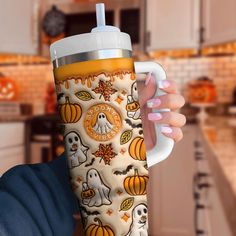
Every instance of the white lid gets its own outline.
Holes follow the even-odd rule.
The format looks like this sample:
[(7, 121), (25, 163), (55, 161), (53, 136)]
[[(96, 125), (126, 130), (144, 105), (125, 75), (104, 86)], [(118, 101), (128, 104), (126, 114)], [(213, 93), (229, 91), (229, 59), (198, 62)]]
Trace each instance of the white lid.
[(98, 50), (109, 49), (117, 49), (132, 50), (131, 41), (130, 37), (127, 33), (120, 32), (119, 28), (112, 26), (105, 25), (105, 9), (103, 3), (96, 4), (97, 27), (92, 29), (91, 33), (86, 33), (73, 36), (65, 38), (55, 42), (50, 46), (50, 50), (51, 60), (53, 61), (56, 59), (70, 55), (80, 53)]

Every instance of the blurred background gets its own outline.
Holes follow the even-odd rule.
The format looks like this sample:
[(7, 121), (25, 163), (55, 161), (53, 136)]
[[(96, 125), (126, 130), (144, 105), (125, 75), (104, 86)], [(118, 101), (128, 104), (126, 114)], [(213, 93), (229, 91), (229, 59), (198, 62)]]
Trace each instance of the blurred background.
[[(181, 111), (187, 116), (187, 124), (184, 128), (184, 139), (175, 148), (169, 159), (150, 169), (149, 207), (151, 235), (158, 236), (236, 236), (236, 13), (236, 0), (110, 0), (105, 0), (107, 24), (118, 26), (122, 31), (130, 34), (133, 44), (135, 60), (153, 60), (161, 64), (167, 72), (167, 76), (177, 82), (179, 92), (185, 95), (187, 103)], [(0, 0), (0, 166), (0, 175), (16, 164), (46, 162), (55, 158), (63, 152), (63, 139), (56, 110), (56, 100), (52, 68), (49, 57), (49, 45), (56, 40), (69, 36), (90, 31), (96, 25), (95, 10), (95, 0)]]

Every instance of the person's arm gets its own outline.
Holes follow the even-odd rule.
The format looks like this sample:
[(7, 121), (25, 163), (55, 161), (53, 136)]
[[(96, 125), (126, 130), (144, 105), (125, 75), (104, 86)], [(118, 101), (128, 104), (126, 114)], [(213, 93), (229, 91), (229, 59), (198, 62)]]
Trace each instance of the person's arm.
[(17, 166), (6, 172), (0, 179), (0, 235), (3, 236), (39, 236), (67, 236), (72, 235), (75, 227), (75, 221), (72, 215), (79, 211), (78, 209), (77, 201), (70, 188), (68, 170), (67, 172), (65, 156), (61, 156), (60, 158), (50, 163), (45, 164), (25, 165)]

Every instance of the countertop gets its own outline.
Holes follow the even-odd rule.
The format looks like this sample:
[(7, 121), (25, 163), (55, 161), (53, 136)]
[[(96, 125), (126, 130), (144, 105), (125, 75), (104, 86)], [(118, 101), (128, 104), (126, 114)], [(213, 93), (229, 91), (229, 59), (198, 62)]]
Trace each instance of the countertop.
[(25, 115), (21, 115), (19, 116), (0, 116), (0, 124), (2, 123), (17, 122), (25, 122), (31, 119), (33, 116)]
[(210, 117), (205, 123), (200, 125), (203, 137), (207, 142), (203, 142), (209, 164), (221, 199), (224, 207), (227, 219), (230, 225), (234, 235), (236, 235), (236, 118), (224, 117)]

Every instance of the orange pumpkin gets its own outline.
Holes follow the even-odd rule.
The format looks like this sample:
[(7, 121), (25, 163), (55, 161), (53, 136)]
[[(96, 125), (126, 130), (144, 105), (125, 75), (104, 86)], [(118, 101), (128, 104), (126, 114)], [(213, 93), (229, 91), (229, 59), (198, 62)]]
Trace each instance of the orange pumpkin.
[(91, 224), (86, 230), (85, 235), (88, 236), (115, 236), (115, 234), (111, 227), (107, 225), (103, 225), (100, 219), (99, 218), (95, 218), (94, 221), (99, 223), (97, 224)]
[(140, 106), (138, 102), (136, 101), (133, 102), (126, 105), (126, 110), (130, 112), (134, 112), (138, 110), (139, 108), (140, 110)]
[(135, 171), (134, 176), (132, 176), (126, 177), (123, 183), (125, 189), (128, 194), (133, 196), (140, 195), (145, 195), (147, 192), (147, 190), (148, 176), (142, 175), (144, 176), (140, 176), (137, 169), (135, 169)]
[(144, 140), (142, 137), (138, 137), (134, 138), (130, 144), (129, 149), (129, 153), (130, 155), (133, 159), (142, 161), (146, 160), (146, 150)]
[(84, 199), (90, 199), (95, 196), (95, 192), (94, 189), (85, 189), (87, 190), (83, 190), (81, 193), (81, 197)]
[(61, 119), (63, 122), (64, 123), (75, 123), (79, 121), (81, 117), (82, 113), (82, 109), (80, 105), (78, 104), (74, 104), (70, 103), (69, 99), (70, 98), (66, 97), (66, 103), (61, 105), (59, 105), (59, 111)]
[(210, 80), (206, 77), (203, 77), (199, 79), (192, 82), (188, 85), (188, 99), (190, 103), (215, 103), (217, 94), (216, 93), (216, 89), (212, 81)]
[(16, 85), (12, 80), (7, 77), (6, 77), (1, 74), (0, 75), (0, 101), (11, 101), (15, 99), (17, 94), (17, 90)]

